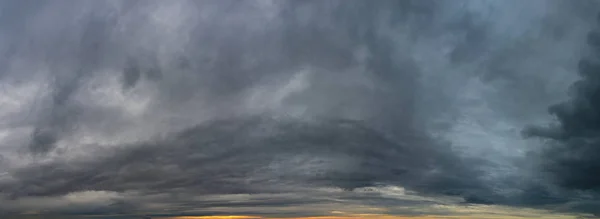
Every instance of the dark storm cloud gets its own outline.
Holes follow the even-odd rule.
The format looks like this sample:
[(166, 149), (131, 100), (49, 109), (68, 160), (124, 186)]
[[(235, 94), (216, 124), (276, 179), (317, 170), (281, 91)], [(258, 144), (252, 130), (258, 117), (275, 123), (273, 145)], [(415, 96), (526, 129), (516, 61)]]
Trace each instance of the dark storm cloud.
[[(19, 181), (2, 185), (0, 189), (15, 198), (26, 196), (55, 196), (77, 191), (108, 191), (123, 192), (133, 190), (145, 193), (182, 192), (193, 192), (199, 194), (274, 193), (289, 190), (290, 186), (314, 185), (339, 187), (345, 189), (373, 186), (379, 183), (401, 183), (410, 187), (413, 182), (416, 189), (423, 185), (425, 191), (458, 189), (455, 194), (462, 194), (461, 189), (469, 190), (478, 189), (478, 182), (464, 179), (472, 174), (464, 171), (468, 167), (460, 166), (456, 160), (447, 160), (450, 156), (419, 148), (393, 143), (376, 132), (353, 121), (279, 121), (268, 118), (242, 118), (205, 124), (160, 141), (128, 146), (98, 156), (93, 160), (75, 162), (58, 162), (27, 167), (15, 171), (13, 176)], [(305, 160), (295, 163), (285, 159), (294, 159), (294, 155), (303, 155)], [(440, 174), (422, 175), (433, 168), (443, 169)], [(430, 155), (430, 160), (421, 158)]]
[[(434, 45), (433, 53), (442, 54), (449, 64), (443, 68), (482, 62), (486, 72), (476, 74), (491, 83), (498, 79), (518, 81), (524, 79), (504, 64), (520, 65), (522, 48), (505, 49), (494, 36), (492, 25), (471, 11), (456, 14), (446, 7), (459, 7), (435, 0), (371, 1), (212, 1), (199, 1), (2, 1), (0, 46), (3, 83), (14, 88), (29, 83), (39, 87), (26, 104), (12, 104), (19, 109), (8, 112), (10, 123), (2, 123), (2, 130), (28, 133), (25, 141), (18, 135), (2, 143), (0, 169), (0, 212), (25, 212), (31, 209), (47, 209), (51, 212), (77, 214), (128, 213), (163, 207), (170, 212), (201, 208), (207, 214), (222, 212), (219, 207), (236, 208), (245, 213), (250, 206), (263, 214), (275, 214), (271, 207), (324, 205), (331, 203), (369, 204), (379, 206), (434, 204), (432, 200), (405, 200), (358, 192), (362, 188), (398, 186), (427, 197), (460, 197), (464, 203), (534, 206), (568, 203), (571, 196), (552, 190), (551, 186), (512, 176), (498, 180), (490, 177), (500, 164), (455, 148), (453, 143), (435, 137), (427, 125), (439, 114), (458, 111), (444, 86), (473, 76), (456, 72), (452, 80), (429, 81), (425, 74), (439, 64), (435, 59), (417, 60), (418, 45), (448, 40), (450, 45)], [(202, 197), (241, 194), (268, 195), (262, 200), (197, 200)], [(573, 177), (564, 182), (580, 187), (589, 181)], [(322, 193), (317, 188), (338, 188), (346, 195)], [(559, 116), (563, 124), (581, 123), (573, 116)], [(570, 167), (579, 163), (568, 162), (557, 166), (572, 174)], [(593, 85), (582, 84), (588, 94)], [(278, 199), (277, 194), (294, 194)], [(299, 210), (288, 211), (302, 216)]]
[(577, 71), (581, 78), (569, 87), (569, 100), (550, 106), (547, 111), (556, 118), (557, 123), (546, 126), (533, 126), (525, 129), (525, 135), (541, 137), (549, 140), (546, 146), (539, 155), (543, 158), (540, 162), (542, 171), (550, 176), (554, 183), (567, 190), (583, 192), (588, 195), (581, 201), (575, 202), (568, 206), (571, 210), (590, 212), (598, 215), (597, 202), (600, 180), (596, 172), (600, 165), (598, 161), (600, 152), (598, 148), (599, 144), (598, 133), (599, 103), (598, 95), (600, 90), (600, 84), (597, 75), (600, 71), (597, 65), (597, 58), (600, 51), (598, 45), (598, 28), (596, 23), (596, 28), (592, 29), (587, 36), (588, 54), (577, 64)]
[(539, 154), (541, 158), (541, 171), (548, 174), (554, 183), (562, 188), (587, 194), (583, 201), (573, 203), (569, 208), (600, 214), (596, 209), (598, 205), (597, 201), (600, 184), (600, 178), (597, 173), (597, 169), (600, 168), (599, 158), (600, 152), (599, 148), (600, 142), (598, 136), (600, 126), (600, 98), (600, 83), (598, 59), (600, 52), (600, 35), (598, 35), (598, 22), (587, 36), (586, 41), (588, 48), (588, 54), (579, 61), (576, 70), (581, 78), (573, 83), (568, 91), (569, 99), (553, 105), (548, 108), (548, 112), (556, 118), (556, 123), (545, 126), (532, 126), (525, 129), (524, 133), (528, 136), (534, 136), (547, 139), (545, 147)]
[[(56, 196), (87, 190), (124, 192), (132, 190), (150, 194), (155, 193), (227, 194), (284, 192), (295, 186), (317, 185), (338, 187), (349, 190), (381, 184), (400, 184), (425, 193), (469, 196), (467, 200), (479, 202), (475, 195), (487, 190), (477, 179), (480, 174), (442, 145), (438, 145), (414, 128), (413, 108), (418, 70), (410, 60), (394, 60), (390, 40), (380, 35), (374, 27), (385, 18), (376, 15), (382, 7), (398, 8), (403, 12), (391, 14), (390, 25), (410, 22), (412, 27), (427, 31), (436, 7), (431, 1), (384, 1), (376, 7), (359, 0), (351, 4), (336, 2), (291, 2), (282, 11), (283, 27), (249, 33), (248, 39), (238, 40), (231, 32), (236, 23), (212, 19), (207, 27), (185, 22), (192, 26), (187, 33), (200, 40), (183, 53), (166, 54), (177, 58), (161, 56), (155, 47), (141, 57), (129, 38), (120, 38), (133, 33), (116, 31), (119, 23), (129, 28), (145, 25), (134, 18), (147, 16), (142, 9), (126, 9), (132, 18), (119, 21), (100, 12), (82, 16), (82, 20), (74, 23), (82, 29), (66, 29), (66, 34), (56, 33), (44, 39), (31, 35), (35, 52), (43, 52), (29, 61), (38, 61), (37, 56), (47, 56), (50, 60), (50, 77), (54, 78), (48, 104), (34, 126), (29, 148), (32, 152), (46, 154), (55, 149), (57, 142), (73, 133), (77, 127), (94, 125), (98, 121), (118, 117), (119, 113), (102, 112), (85, 102), (73, 98), (93, 76), (103, 69), (117, 69), (124, 89), (130, 89), (146, 78), (154, 78), (166, 103), (157, 106), (176, 105), (194, 100), (194, 93), (208, 93), (208, 101), (226, 101), (260, 82), (262, 78), (308, 65), (324, 69), (312, 84), (313, 90), (299, 95), (290, 101), (309, 106), (308, 112), (325, 118), (354, 109), (363, 110), (358, 114), (348, 113), (352, 122), (323, 121), (316, 124), (300, 121), (282, 122), (259, 118), (234, 118), (198, 126), (156, 142), (136, 143), (109, 150), (96, 157), (78, 162), (58, 160), (43, 164), (34, 163), (28, 166), (11, 170), (12, 180), (2, 182), (1, 191), (12, 198)], [(356, 65), (352, 45), (364, 46), (372, 56), (366, 59), (365, 67), (379, 90), (344, 85), (338, 81), (353, 77), (343, 75), (346, 67)], [(39, 19), (55, 19), (58, 31), (64, 28), (60, 23), (71, 19), (53, 13), (62, 10), (67, 14), (90, 7), (85, 3), (72, 4), (73, 9), (62, 9), (61, 2), (52, 5), (60, 9)], [(243, 7), (220, 2), (205, 2), (216, 14), (247, 13)], [(252, 137), (252, 131), (264, 125), (278, 133)], [(301, 163), (285, 163), (299, 155), (310, 157), (304, 162), (317, 162), (314, 167)], [(203, 50), (215, 51), (218, 55), (208, 54), (209, 64), (205, 64)], [(243, 63), (248, 55), (258, 58), (247, 67)], [(141, 30), (140, 34), (157, 34)], [(153, 44), (164, 40), (159, 36)], [(264, 135), (264, 129), (255, 134)], [(288, 170), (294, 166), (300, 170)]]
[(581, 78), (570, 87), (569, 94), (570, 98), (564, 102), (553, 105), (548, 108), (548, 112), (556, 117), (558, 124), (547, 127), (532, 127), (526, 130), (526, 134), (543, 137), (557, 141), (558, 142), (550, 142), (544, 153), (547, 171), (554, 175), (560, 185), (570, 189), (593, 190), (600, 188), (600, 179), (595, 171), (600, 165), (598, 161), (598, 138), (600, 111), (600, 99), (598, 99), (600, 92), (600, 83), (598, 75), (600, 69), (596, 60), (600, 51), (598, 46), (600, 37), (595, 29), (590, 32), (587, 38), (590, 54), (578, 63), (578, 72)]

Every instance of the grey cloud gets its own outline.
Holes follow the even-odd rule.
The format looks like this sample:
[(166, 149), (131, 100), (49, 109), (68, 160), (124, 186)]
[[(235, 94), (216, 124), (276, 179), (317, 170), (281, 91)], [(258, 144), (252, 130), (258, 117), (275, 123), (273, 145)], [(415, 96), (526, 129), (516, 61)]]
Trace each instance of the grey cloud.
[[(301, 191), (311, 186), (322, 187), (336, 187), (346, 190), (389, 184), (402, 184), (409, 188), (428, 193), (453, 193), (447, 195), (474, 195), (479, 185), (475, 179), (464, 180), (472, 176), (462, 170), (468, 167), (457, 166), (459, 160), (449, 161), (450, 155), (424, 152), (426, 145), (416, 148), (395, 144), (376, 132), (354, 121), (318, 119), (314, 121), (276, 120), (269, 118), (239, 118), (205, 124), (159, 141), (127, 146), (122, 149), (110, 150), (104, 153), (97, 153), (93, 160), (58, 162), (42, 165), (36, 165), (16, 170), (12, 174), (16, 181), (2, 183), (0, 190), (16, 200), (28, 197), (52, 197), (87, 191), (135, 192), (143, 195), (166, 194), (169, 205), (180, 206), (175, 209), (219, 207), (251, 207), (256, 208), (308, 204), (331, 203), (331, 200), (323, 200), (318, 193), (316, 198), (305, 197), (295, 200), (278, 199), (264, 203), (258, 199), (245, 202), (226, 203), (215, 201), (175, 201), (182, 195), (271, 194)], [(387, 200), (374, 197), (366, 197), (359, 202), (364, 204), (383, 205), (406, 204), (410, 202), (394, 199)], [(94, 207), (94, 212), (114, 213), (115, 209), (106, 207)], [(345, 201), (361, 200), (351, 196), (338, 198)], [(130, 206), (124, 212), (131, 213), (137, 209)], [(428, 174), (433, 168), (439, 169), (440, 173)], [(414, 201), (415, 205), (429, 203), (422, 201)], [(432, 159), (423, 159), (426, 153)], [(79, 213), (83, 209), (73, 209)], [(437, 160), (446, 159), (448, 163)]]
[[(4, 1), (1, 15), (6, 24), (1, 27), (0, 48), (3, 71), (0, 82), (14, 86), (30, 83), (42, 87), (36, 97), (21, 105), (18, 113), (8, 114), (30, 133), (29, 143), (2, 142), (0, 153), (10, 165), (0, 166), (0, 191), (13, 201), (31, 198), (59, 197), (86, 191), (114, 192), (125, 196), (97, 206), (56, 210), (74, 214), (125, 213), (159, 202), (145, 198), (155, 195), (171, 200), (171, 206), (179, 210), (197, 207), (235, 207), (327, 204), (327, 199), (303, 197), (276, 202), (255, 200), (235, 202), (190, 200), (187, 195), (274, 194), (332, 187), (352, 193), (361, 188), (396, 185), (424, 196), (450, 196), (462, 198), (465, 203), (541, 206), (569, 203), (578, 196), (555, 188), (553, 182), (540, 182), (527, 171), (515, 171), (521, 158), (475, 154), (488, 146), (460, 148), (464, 142), (454, 142), (443, 137), (462, 116), (477, 116), (459, 101), (460, 92), (472, 78), (504, 92), (481, 96), (492, 109), (490, 115), (509, 122), (533, 113), (555, 97), (541, 92), (522, 92), (545, 82), (538, 74), (521, 74), (533, 65), (526, 62), (528, 56), (557, 51), (548, 49), (537, 52), (538, 47), (568, 40), (581, 32), (572, 25), (580, 21), (568, 11), (587, 11), (589, 2), (568, 4), (558, 1), (532, 1), (523, 7), (534, 10), (523, 22), (536, 26), (543, 21), (551, 22), (534, 34), (507, 30), (506, 21), (487, 20), (475, 3), (475, 9), (453, 4), (433, 0), (371, 1), (216, 1), (46, 1), (33, 5), (28, 1)], [(426, 204), (430, 201), (404, 201), (370, 196), (360, 197), (338, 197), (340, 201), (358, 200), (375, 205)], [(559, 166), (558, 172), (589, 173), (570, 161)], [(560, 146), (543, 152), (544, 160), (552, 162), (564, 160), (551, 150), (570, 150)], [(564, 181), (577, 187), (595, 182), (573, 176)], [(448, 127), (430, 128), (441, 117)], [(564, 127), (573, 117), (559, 115)], [(540, 63), (563, 57), (534, 59)], [(562, 23), (557, 24), (543, 19), (559, 19)], [(24, 155), (13, 147), (29, 150)], [(511, 21), (507, 15), (492, 15)], [(534, 37), (553, 35), (538, 41)], [(9, 124), (1, 129), (14, 130)], [(489, 4), (510, 7), (498, 2)], [(12, 211), (5, 205), (1, 211)]]
[(597, 50), (596, 45), (597, 37), (596, 30), (592, 30), (586, 39), (591, 51), (590, 57), (582, 59), (577, 66), (581, 79), (572, 84), (570, 91), (570, 99), (564, 102), (553, 105), (548, 108), (548, 112), (557, 118), (558, 124), (547, 127), (532, 127), (525, 130), (526, 134), (547, 138), (558, 142), (550, 142), (543, 154), (546, 171), (550, 173), (561, 186), (571, 189), (594, 190), (600, 186), (600, 180), (594, 172), (598, 166), (597, 159), (597, 139), (598, 125), (597, 104), (598, 83), (595, 75), (598, 73), (595, 62)]
[[(16, 171), (14, 175), (20, 182), (3, 186), (2, 191), (14, 191), (13, 196), (31, 196), (62, 195), (75, 191), (96, 190), (117, 191), (138, 190), (151, 192), (181, 188), (196, 188), (201, 193), (233, 193), (278, 192), (277, 184), (298, 183), (306, 182), (351, 189), (359, 187), (372, 186), (376, 183), (388, 183), (401, 179), (413, 179), (439, 161), (420, 160), (422, 148), (410, 148), (391, 142), (376, 132), (363, 127), (359, 123), (348, 121), (319, 121), (315, 122), (279, 121), (267, 118), (243, 118), (238, 120), (219, 121), (194, 128), (163, 141), (133, 145), (111, 151), (101, 159), (86, 161), (76, 164), (60, 162), (41, 166), (37, 165)], [(297, 157), (306, 159), (298, 163), (285, 164)], [(285, 165), (300, 165), (295, 168)], [(436, 154), (428, 153), (431, 157)]]

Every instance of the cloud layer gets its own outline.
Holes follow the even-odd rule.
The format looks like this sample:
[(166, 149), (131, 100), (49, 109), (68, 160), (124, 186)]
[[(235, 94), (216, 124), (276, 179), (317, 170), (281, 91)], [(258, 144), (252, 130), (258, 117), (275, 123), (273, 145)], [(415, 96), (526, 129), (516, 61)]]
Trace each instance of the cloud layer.
[[(461, 1), (460, 5), (437, 0), (369, 1), (352, 0), (336, 1), (214, 1), (15, 1), (0, 2), (0, 212), (7, 215), (31, 212), (53, 214), (219, 214), (237, 209), (239, 214), (293, 216), (330, 214), (335, 209), (357, 213), (429, 214), (435, 210), (429, 206), (483, 204), (550, 209), (567, 212), (596, 213), (598, 178), (593, 174), (595, 163), (595, 60), (580, 57), (593, 57), (598, 41), (594, 31), (588, 38), (589, 56), (586, 52), (585, 37), (595, 24), (597, 1)], [(552, 122), (546, 107), (569, 98), (568, 102), (552, 106), (549, 111), (558, 118), (557, 128), (528, 127), (527, 133), (551, 139), (524, 138), (519, 134), (524, 126)], [(564, 91), (575, 81), (570, 96)], [(575, 73), (578, 66), (582, 79)]]

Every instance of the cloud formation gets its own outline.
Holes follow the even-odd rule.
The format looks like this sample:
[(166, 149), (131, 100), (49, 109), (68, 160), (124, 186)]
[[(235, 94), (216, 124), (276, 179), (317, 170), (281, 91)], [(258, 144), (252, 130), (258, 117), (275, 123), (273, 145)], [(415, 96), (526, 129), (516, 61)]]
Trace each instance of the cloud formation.
[[(582, 51), (580, 42), (594, 23), (596, 1), (464, 1), (460, 4), (432, 0), (370, 1), (353, 0), (327, 1), (213, 0), (201, 1), (1, 1), (0, 5), (0, 86), (0, 214), (9, 215), (31, 212), (47, 214), (219, 214), (236, 209), (238, 214), (288, 216), (326, 215), (334, 211), (420, 215), (435, 211), (428, 206), (481, 204), (555, 209), (566, 212), (597, 213), (596, 179), (593, 175), (594, 146), (594, 61), (584, 61), (579, 64), (583, 79), (573, 89), (573, 101), (551, 107), (560, 124), (558, 129), (532, 128), (534, 134), (552, 138), (556, 146), (518, 135), (525, 125), (548, 121), (543, 108), (568, 96), (560, 91), (577, 78), (572, 72)], [(594, 34), (589, 35), (590, 46), (598, 46)], [(572, 140), (591, 142), (576, 147)]]
[(600, 71), (597, 61), (600, 38), (598, 31), (597, 23), (595, 28), (590, 31), (586, 38), (588, 49), (585, 56), (578, 62), (577, 68), (580, 78), (569, 87), (569, 98), (562, 102), (550, 106), (547, 111), (556, 118), (556, 122), (547, 126), (532, 126), (524, 131), (528, 135), (540, 137), (550, 140), (541, 153), (542, 159), (541, 163), (543, 171), (549, 174), (552, 180), (561, 187), (571, 190), (582, 192), (594, 198), (583, 208), (599, 213), (594, 209), (597, 204), (598, 190), (600, 186), (600, 179), (594, 171), (600, 166), (598, 162), (598, 119), (598, 103), (599, 85), (597, 75)]

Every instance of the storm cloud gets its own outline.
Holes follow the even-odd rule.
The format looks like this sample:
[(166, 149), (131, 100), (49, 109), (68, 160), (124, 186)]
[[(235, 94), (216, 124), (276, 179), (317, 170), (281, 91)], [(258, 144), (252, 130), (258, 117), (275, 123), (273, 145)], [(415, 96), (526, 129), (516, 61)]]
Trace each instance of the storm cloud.
[[(580, 78), (571, 85), (568, 90), (569, 98), (562, 102), (550, 106), (547, 111), (557, 119), (554, 123), (544, 126), (532, 126), (525, 129), (525, 134), (548, 139), (546, 147), (540, 153), (542, 157), (541, 164), (541, 169), (550, 176), (552, 180), (561, 187), (571, 190), (584, 192), (594, 197), (598, 197), (598, 190), (600, 186), (600, 180), (596, 171), (600, 166), (598, 162), (598, 145), (598, 120), (599, 116), (598, 97), (600, 86), (597, 75), (600, 71), (598, 61), (600, 36), (598, 27), (600, 23), (596, 23), (594, 27), (583, 41), (588, 48), (577, 66), (577, 71)], [(600, 21), (600, 14), (595, 21)], [(588, 208), (593, 208), (591, 204)]]
[[(597, 67), (596, 58), (600, 41), (595, 26), (598, 1), (562, 1), (558, 0), (504, 1), (379, 0), (283, 1), (256, 0), (152, 1), (39, 1), (0, 1), (0, 214), (9, 215), (26, 213), (67, 214), (113, 214), (204, 215), (233, 213), (281, 217), (329, 214), (334, 209), (359, 213), (379, 212), (379, 208), (396, 214), (413, 215), (432, 213), (426, 206), (479, 204), (546, 209), (579, 213), (597, 213), (598, 195), (596, 120)], [(521, 131), (526, 127), (525, 133), (543, 138), (523, 138)], [(556, 126), (530, 126), (551, 123), (554, 115)]]

